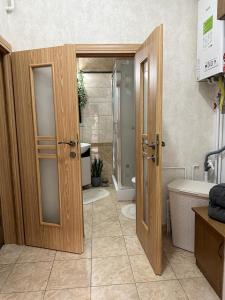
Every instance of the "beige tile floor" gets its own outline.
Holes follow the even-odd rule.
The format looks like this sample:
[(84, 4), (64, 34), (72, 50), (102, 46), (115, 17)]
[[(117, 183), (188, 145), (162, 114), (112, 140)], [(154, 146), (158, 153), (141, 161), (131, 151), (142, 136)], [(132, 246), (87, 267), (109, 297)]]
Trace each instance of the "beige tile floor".
[(164, 271), (162, 276), (156, 276), (151, 267), (135, 234), (135, 221), (130, 220), (121, 215), (121, 208), (124, 203), (116, 203), (114, 190), (110, 188), (110, 196), (91, 204), (84, 206), (85, 229), (85, 252), (81, 255), (23, 246), (5, 245), (0, 251), (0, 299), (31, 300), (47, 299), (58, 300), (165, 300), (197, 300), (201, 299), (208, 300), (214, 300), (219, 299), (196, 266), (194, 257), (192, 253), (173, 247), (170, 238), (164, 238)]

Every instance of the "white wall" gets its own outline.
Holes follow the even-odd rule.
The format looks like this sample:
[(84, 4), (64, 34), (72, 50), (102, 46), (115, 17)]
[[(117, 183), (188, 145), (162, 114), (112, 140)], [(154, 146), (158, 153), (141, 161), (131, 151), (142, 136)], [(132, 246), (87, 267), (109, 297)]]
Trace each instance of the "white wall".
[[(197, 11), (197, 0), (191, 0), (108, 0), (69, 0), (65, 1), (59, 0), (15, 0), (16, 7), (14, 12), (8, 16), (9, 26), (9, 41), (16, 50), (51, 46), (66, 43), (138, 43), (143, 42), (150, 32), (160, 23), (164, 23), (164, 94), (163, 115), (164, 137), (166, 144), (164, 155), (164, 166), (184, 166), (188, 168), (188, 176), (191, 177), (191, 166), (196, 163), (200, 165), (200, 169), (196, 173), (196, 179), (203, 179), (203, 164), (204, 154), (214, 147), (213, 127), (214, 121), (214, 115), (211, 108), (209, 92), (206, 85), (196, 83), (195, 78)], [(174, 178), (183, 176), (182, 170), (176, 172), (167, 169), (164, 173), (164, 182), (166, 183)], [(0, 19), (0, 34), (5, 34), (2, 30), (2, 19)]]
[(4, 37), (5, 39), (10, 38), (9, 35), (8, 20), (8, 16), (5, 9), (5, 1), (1, 0), (0, 1), (0, 35)]

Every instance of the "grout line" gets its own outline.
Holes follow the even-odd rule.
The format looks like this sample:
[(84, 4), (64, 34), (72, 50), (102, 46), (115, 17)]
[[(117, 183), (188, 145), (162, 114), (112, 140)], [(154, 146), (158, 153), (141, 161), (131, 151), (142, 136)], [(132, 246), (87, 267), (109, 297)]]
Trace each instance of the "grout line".
[(181, 288), (183, 291), (187, 299), (188, 300), (189, 299), (189, 300), (192, 300), (188, 298), (190, 297), (188, 297), (188, 296), (186, 292), (179, 279), (177, 279), (179, 283), (179, 284), (181, 287)]
[(51, 274), (52, 274), (53, 266), (55, 261), (56, 253), (57, 253), (55, 250), (54, 258), (52, 262), (52, 264), (49, 275), (48, 277), (46, 286), (44, 290), (44, 297), (43, 297), (44, 299), (47, 289), (47, 288)]

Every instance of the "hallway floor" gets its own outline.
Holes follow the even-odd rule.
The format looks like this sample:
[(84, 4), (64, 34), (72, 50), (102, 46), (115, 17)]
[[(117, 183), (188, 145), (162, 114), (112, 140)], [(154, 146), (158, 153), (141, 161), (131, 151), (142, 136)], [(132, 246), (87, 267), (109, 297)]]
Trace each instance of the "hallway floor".
[(0, 252), (0, 299), (29, 300), (49, 299), (60, 300), (158, 300), (180, 300), (184, 299), (195, 300), (203, 299), (208, 300), (219, 299), (207, 282), (195, 264), (194, 254), (173, 247), (169, 238), (164, 239), (164, 271), (162, 276), (155, 276), (153, 271), (137, 239), (135, 232), (135, 221), (126, 218), (120, 214), (121, 207), (125, 203), (116, 203), (114, 190), (110, 188), (110, 196), (92, 204), (84, 205), (85, 229), (85, 252), (81, 255), (73, 254), (23, 246), (9, 245), (4, 246)]

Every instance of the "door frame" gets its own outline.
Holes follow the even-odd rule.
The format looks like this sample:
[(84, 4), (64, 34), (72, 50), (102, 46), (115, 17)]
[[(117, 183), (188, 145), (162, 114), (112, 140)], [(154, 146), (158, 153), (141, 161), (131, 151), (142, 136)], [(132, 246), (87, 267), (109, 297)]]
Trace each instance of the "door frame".
[[(4, 159), (10, 161), (10, 172), (11, 176), (10, 181), (10, 186), (3, 175), (3, 179), (2, 184), (7, 187), (11, 193), (11, 197), (4, 203), (2, 210), (2, 214), (4, 233), (5, 243), (10, 244), (16, 244), (25, 245), (25, 236), (23, 218), (22, 199), (20, 177), (20, 168), (18, 155), (17, 136), (16, 122), (14, 102), (13, 83), (12, 77), (11, 60), (12, 46), (0, 35), (0, 54), (4, 55), (3, 60), (5, 84), (6, 102), (5, 106), (7, 127), (7, 137), (9, 141), (9, 152), (4, 154)], [(134, 57), (141, 44), (65, 44), (75, 51), (76, 57)]]
[[(17, 138), (14, 105), (13, 87), (11, 67), (11, 61), (10, 54), (12, 51), (11, 45), (0, 36), (0, 51), (4, 53), (4, 70), (6, 81), (7, 115), (8, 123), (10, 123), (8, 127), (10, 143), (10, 152), (6, 157), (11, 158), (12, 180), (12, 189), (15, 198), (7, 202), (6, 209), (3, 213), (3, 225), (5, 222), (5, 241), (8, 243), (25, 244), (24, 233), (21, 188), (20, 184), (19, 163), (18, 157)], [(76, 57), (135, 57), (135, 55), (142, 44), (65, 44), (75, 51)], [(11, 219), (11, 223), (7, 221)]]
[(0, 114), (5, 115), (4, 125), (0, 130), (1, 134), (3, 134), (3, 140), (0, 141), (8, 145), (1, 145), (8, 148), (5, 152), (1, 154), (4, 161), (8, 166), (7, 170), (0, 170), (0, 174), (2, 187), (2, 216), (4, 236), (4, 242), (7, 244), (24, 244), (24, 233), (23, 220), (21, 196), (20, 178), (18, 154), (17, 141), (17, 136), (15, 114), (14, 101), (13, 86), (11, 66), (11, 58), (12, 46), (0, 35), (0, 54), (3, 58), (3, 76), (5, 92), (5, 100)]

